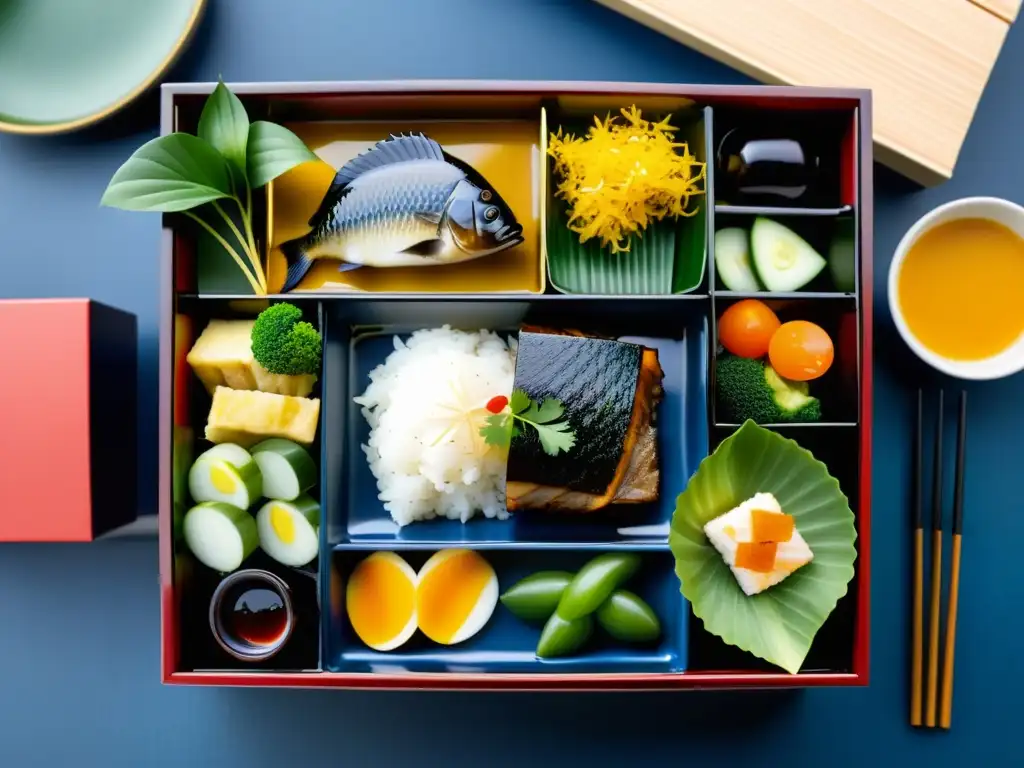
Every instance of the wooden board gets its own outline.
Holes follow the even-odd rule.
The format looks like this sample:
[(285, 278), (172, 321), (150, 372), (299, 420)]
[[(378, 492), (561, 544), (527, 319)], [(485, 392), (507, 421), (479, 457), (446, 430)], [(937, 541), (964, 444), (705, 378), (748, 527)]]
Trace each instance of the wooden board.
[(872, 88), (875, 150), (877, 159), (923, 185), (934, 185), (951, 177), (966, 134), (1009, 27), (1019, 11), (1021, 0), (714, 0), (596, 0), (602, 4), (760, 80), (781, 84)]

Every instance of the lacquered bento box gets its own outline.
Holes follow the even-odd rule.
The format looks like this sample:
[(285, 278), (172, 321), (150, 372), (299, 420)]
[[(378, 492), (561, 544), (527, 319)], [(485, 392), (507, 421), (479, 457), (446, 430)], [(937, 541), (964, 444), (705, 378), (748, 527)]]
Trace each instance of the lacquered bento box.
[[(231, 84), (252, 119), (274, 120), (295, 132), (324, 162), (291, 170), (257, 193), (254, 224), (266, 261), (268, 296), (254, 296), (223, 256), (165, 216), (161, 269), (160, 404), (160, 560), (162, 607), (162, 679), (175, 684), (414, 689), (539, 690), (616, 690), (867, 685), (868, 678), (871, 445), (872, 161), (870, 95), (867, 91), (781, 87), (565, 82), (406, 81)], [(577, 515), (570, 522), (516, 513), (509, 518), (439, 519), (397, 526), (386, 511), (364, 454), (370, 428), (354, 398), (366, 389), (371, 374), (413, 330), (446, 326), (513, 333), (520, 327), (582, 328), (656, 349), (664, 375), (659, 417), (660, 494), (613, 517)], [(708, 633), (681, 592), (668, 535), (679, 496), (707, 456), (741, 427), (722, 413), (715, 394), (720, 316), (748, 297), (764, 302), (782, 318), (812, 320), (835, 339), (835, 363), (822, 382), (822, 415), (812, 423), (767, 423), (765, 428), (795, 441), (825, 465), (850, 504), (856, 527), (855, 574), (814, 640), (797, 673), (787, 672)], [(209, 319), (251, 318), (281, 300), (293, 303), (323, 336), (322, 369), (310, 396), (319, 399), (316, 436), (309, 447), (319, 473), (310, 494), (320, 507), (317, 557), (308, 567), (287, 567), (257, 551), (242, 566), (271, 573), (269, 585), (291, 594), (287, 646), (271, 658), (242, 660), (215, 640), (214, 607), (229, 599), (231, 577), (197, 564), (180, 541), (181, 513), (189, 505), (182, 468), (209, 445), (201, 441), (211, 396), (192, 375), (184, 357)], [(657, 614), (662, 628), (656, 642), (626, 647), (602, 640), (571, 657), (542, 660), (534, 652), (539, 631), (498, 607), (485, 628), (460, 644), (432, 643), (419, 636), (398, 648), (376, 650), (359, 641), (346, 610), (353, 570), (372, 553), (389, 551), (419, 570), (435, 552), (455, 548), (486, 556), (503, 591), (532, 572), (575, 571), (595, 557), (635, 552), (643, 567), (628, 585)], [(322, 260), (313, 266), (299, 289), (281, 293), (287, 270), (280, 244), (300, 235), (338, 167), (378, 139), (422, 130), (497, 184), (519, 218), (522, 243), (515, 251), (453, 267), (339, 271)], [(696, 212), (672, 230), (655, 230), (634, 252), (628, 269), (573, 241), (554, 193), (547, 143), (557, 129), (585, 131), (592, 121), (633, 105), (659, 118), (668, 114), (707, 177)], [(793, 291), (729, 290), (716, 270), (716, 231), (747, 228), (763, 217), (782, 223), (824, 253), (833, 230), (847, 232), (853, 257), (850, 281), (840, 288), (823, 275)], [(812, 203), (752, 204), (728, 197), (715, 160), (725, 138), (772, 121), (798, 125), (826, 149), (815, 161), (818, 195)], [(161, 133), (194, 132), (212, 84), (164, 84)]]

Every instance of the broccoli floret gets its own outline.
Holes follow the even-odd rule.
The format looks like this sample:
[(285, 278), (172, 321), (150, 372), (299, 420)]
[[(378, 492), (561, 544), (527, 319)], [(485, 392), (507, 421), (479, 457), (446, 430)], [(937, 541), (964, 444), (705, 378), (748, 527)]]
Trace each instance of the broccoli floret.
[(770, 365), (758, 360), (729, 355), (719, 358), (716, 367), (716, 386), (718, 407), (724, 420), (740, 423), (750, 419), (758, 423), (815, 422), (821, 419), (820, 401), (809, 394), (808, 382), (789, 381), (780, 377)]
[(271, 306), (259, 314), (255, 321), (251, 335), (253, 356), (262, 367), (272, 374), (297, 375), (318, 373), (322, 354), (322, 339), (320, 333), (308, 322), (302, 321), (302, 311), (290, 303), (283, 302)]

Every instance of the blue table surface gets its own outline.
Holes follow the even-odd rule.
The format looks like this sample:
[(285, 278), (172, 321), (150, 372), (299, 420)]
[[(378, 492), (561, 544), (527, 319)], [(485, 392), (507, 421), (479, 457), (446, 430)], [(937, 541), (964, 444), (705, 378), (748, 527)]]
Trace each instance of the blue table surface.
[[(1021, 378), (967, 386), (971, 394), (965, 537), (953, 731), (917, 733), (906, 724), (908, 538), (905, 521), (912, 389), (941, 381), (916, 365), (892, 326), (885, 300), (887, 265), (900, 236), (925, 210), (955, 197), (982, 193), (1024, 202), (1021, 79), (1024, 68), (1024, 28), (1016, 24), (992, 76), (951, 182), (923, 191), (882, 168), (876, 168), (875, 289), (876, 361), (872, 570), (872, 674), (869, 688), (774, 692), (540, 696), (166, 688), (159, 683), (158, 555), (153, 540), (73, 545), (1, 545), (0, 559), (0, 766), (185, 766), (470, 764), (513, 765), (578, 761), (596, 765), (690, 763), (707, 758), (753, 765), (859, 765), (882, 758), (946, 765), (969, 755), (984, 765), (1021, 763), (1015, 704), (1024, 675), (1020, 641), (1024, 584), (1018, 569), (1024, 517), (1013, 463), (1024, 446)], [(324, 2), (320, 0), (214, 0), (194, 44), (166, 80), (239, 81), (422, 78), (587, 79), (740, 84), (749, 79), (586, 0)], [(101, 209), (97, 203), (109, 177), (134, 148), (157, 133), (158, 103), (152, 95), (108, 125), (62, 138), (0, 137), (0, 297), (87, 296), (132, 311), (139, 317), (142, 513), (155, 510), (158, 216)], [(0, 373), (23, 376), (29, 405), (33, 372)]]

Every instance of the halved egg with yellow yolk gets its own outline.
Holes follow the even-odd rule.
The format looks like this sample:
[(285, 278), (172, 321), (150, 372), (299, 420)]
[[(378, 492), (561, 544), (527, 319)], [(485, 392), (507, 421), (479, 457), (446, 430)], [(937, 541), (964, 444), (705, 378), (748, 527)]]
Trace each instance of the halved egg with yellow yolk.
[(440, 551), (431, 556), (419, 571), (416, 593), (416, 611), (419, 627), (426, 636), (437, 643), (449, 645), (464, 641), (476, 634), (484, 627), (495, 609), (499, 594), (498, 579), (491, 565), (477, 552), (465, 549), (451, 549)]
[(380, 551), (372, 553), (353, 569), (346, 586), (346, 610), (353, 629), (362, 642), (374, 650), (389, 651), (398, 648), (411, 638), (417, 628), (416, 601), (417, 573), (402, 557), (392, 552)]

